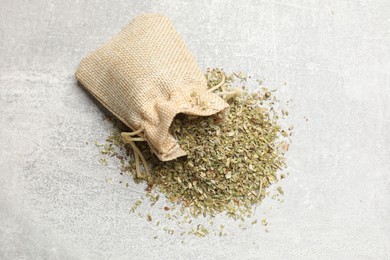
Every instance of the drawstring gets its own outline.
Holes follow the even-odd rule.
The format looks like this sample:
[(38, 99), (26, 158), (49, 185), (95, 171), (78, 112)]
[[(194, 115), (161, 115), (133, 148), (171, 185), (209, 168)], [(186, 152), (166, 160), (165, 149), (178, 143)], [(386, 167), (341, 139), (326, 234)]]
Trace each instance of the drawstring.
[(145, 170), (148, 175), (150, 175), (150, 173), (149, 168), (145, 159), (142, 153), (139, 149), (135, 144), (135, 142), (140, 141), (146, 141), (144, 138), (140, 137), (133, 137), (141, 133), (144, 129), (144, 127), (142, 127), (136, 131), (132, 132), (123, 132), (121, 133), (122, 141), (127, 144), (130, 144), (133, 150), (135, 159), (135, 162), (137, 177), (141, 177), (140, 164), (140, 159), (142, 163)]
[(215, 90), (224, 85), (225, 81), (225, 77), (224, 73), (221, 73), (222, 77), (221, 76), (221, 81), (215, 86), (207, 90), (209, 92), (211, 92)]
[(234, 88), (230, 91), (227, 91), (225, 83), (225, 75), (223, 72), (219, 71), (217, 71), (221, 74), (221, 78), (220, 82), (216, 85), (207, 90), (207, 92), (212, 92), (220, 88), (221, 88), (222, 91), (218, 92), (214, 92), (217, 94), (222, 96), (225, 101), (231, 100), (230, 99), (241, 95), (243, 91), (239, 88)]

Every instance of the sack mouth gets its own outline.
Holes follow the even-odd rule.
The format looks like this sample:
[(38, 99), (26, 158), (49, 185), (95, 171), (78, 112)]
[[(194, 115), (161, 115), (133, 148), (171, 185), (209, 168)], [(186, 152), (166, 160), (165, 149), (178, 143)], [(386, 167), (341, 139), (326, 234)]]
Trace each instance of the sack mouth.
[[(148, 137), (148, 131), (146, 130), (145, 135), (147, 141), (154, 154), (157, 156), (160, 161), (169, 161), (180, 157), (188, 155), (180, 146), (175, 138), (169, 133), (169, 129), (174, 119), (177, 114), (183, 114), (199, 116), (210, 116), (229, 108), (229, 105), (221, 98), (217, 94), (204, 91), (206, 92), (200, 94), (196, 93), (190, 93), (190, 102), (186, 101), (187, 102), (180, 102), (180, 105), (175, 110), (171, 110), (171, 113), (165, 115), (165, 119), (170, 124), (166, 124), (167, 128), (163, 127), (158, 129), (159, 133), (166, 133), (165, 137), (164, 137), (162, 143), (160, 140), (161, 147), (167, 147), (162, 151), (156, 148)], [(170, 100), (173, 102), (175, 100)], [(147, 129), (149, 128), (147, 127), (144, 128)]]

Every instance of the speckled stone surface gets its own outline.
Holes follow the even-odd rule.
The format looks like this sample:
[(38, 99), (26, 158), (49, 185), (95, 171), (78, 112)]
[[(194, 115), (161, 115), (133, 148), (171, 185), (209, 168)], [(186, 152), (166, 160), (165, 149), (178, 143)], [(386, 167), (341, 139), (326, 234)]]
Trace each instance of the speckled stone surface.
[[(288, 259), (390, 259), (390, 4), (387, 0), (270, 1), (49, 1), (1, 0), (0, 5), (0, 259)], [(267, 234), (259, 224), (245, 230), (233, 229), (225, 238), (212, 235), (205, 238), (170, 235), (134, 214), (129, 214), (129, 207), (142, 195), (144, 186), (136, 184), (129, 178), (129, 189), (118, 183), (118, 171), (114, 163), (104, 166), (98, 164), (99, 150), (92, 144), (96, 141), (103, 142), (113, 127), (103, 119), (103, 111), (74, 79), (74, 73), (82, 57), (99, 46), (116, 33), (140, 12), (158, 12), (169, 16), (203, 68), (219, 66), (228, 71), (241, 70), (264, 80), (267, 85), (278, 89), (278, 96), (286, 100), (293, 99), (289, 120), (296, 128), (288, 158), (290, 176), (281, 184), (285, 191), (284, 204), (270, 200), (258, 210), (271, 223)], [(145, 213), (153, 209), (153, 218), (164, 217), (163, 211), (144, 207)], [(231, 220), (220, 218), (227, 225), (235, 226)]]

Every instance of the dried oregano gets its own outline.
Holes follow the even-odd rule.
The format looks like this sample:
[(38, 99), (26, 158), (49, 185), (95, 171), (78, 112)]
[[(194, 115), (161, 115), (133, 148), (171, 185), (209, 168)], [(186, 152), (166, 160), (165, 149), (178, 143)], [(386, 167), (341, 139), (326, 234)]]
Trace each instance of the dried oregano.
[[(274, 96), (273, 92), (262, 86), (263, 82), (258, 80), (256, 89), (250, 93), (246, 92), (248, 77), (243, 73), (235, 73), (228, 75), (219, 69), (207, 70), (206, 76), (208, 83), (209, 90), (217, 93), (229, 103), (231, 109), (209, 117), (198, 117), (187, 115), (178, 115), (174, 120), (170, 128), (170, 132), (178, 141), (182, 149), (187, 152), (187, 156), (166, 162), (161, 162), (152, 155), (145, 143), (140, 143), (139, 147), (151, 167), (150, 171), (136, 171), (137, 163), (132, 155), (133, 151), (124, 145), (118, 132), (114, 132), (106, 141), (110, 142), (103, 147), (102, 154), (116, 156), (120, 161), (122, 166), (121, 173), (126, 172), (132, 174), (137, 181), (146, 181), (148, 186), (147, 190), (153, 204), (156, 200), (155, 190), (161, 191), (167, 199), (188, 209), (193, 216), (206, 215), (212, 216), (224, 212), (234, 219), (252, 215), (252, 205), (259, 203), (268, 193), (267, 188), (286, 175), (280, 174), (285, 167), (285, 154), (289, 146), (289, 138), (292, 127), (287, 130), (282, 129), (278, 122), (279, 116), (276, 107), (278, 101)], [(208, 231), (199, 225), (192, 233), (201, 236), (207, 235)], [(114, 146), (126, 150), (127, 157), (119, 156), (111, 147)], [(283, 118), (289, 114), (284, 109), (281, 114)], [(279, 186), (279, 194), (284, 193)], [(152, 221), (149, 214), (148, 221)]]

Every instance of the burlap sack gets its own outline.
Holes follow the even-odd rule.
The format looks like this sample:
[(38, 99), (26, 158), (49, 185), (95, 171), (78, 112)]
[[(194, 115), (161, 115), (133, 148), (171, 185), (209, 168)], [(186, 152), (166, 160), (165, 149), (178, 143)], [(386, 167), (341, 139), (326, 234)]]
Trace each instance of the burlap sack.
[(171, 123), (176, 114), (181, 113), (204, 116), (212, 115), (228, 107), (227, 103), (217, 95), (207, 91), (207, 83), (200, 68), (168, 18), (158, 14), (143, 14), (137, 17), (118, 34), (101, 47), (93, 52), (83, 59), (76, 73), (76, 77), (88, 91), (110, 111), (133, 130), (143, 129), (143, 137), (160, 160), (167, 161), (185, 155), (175, 139), (170, 135), (169, 130)]

